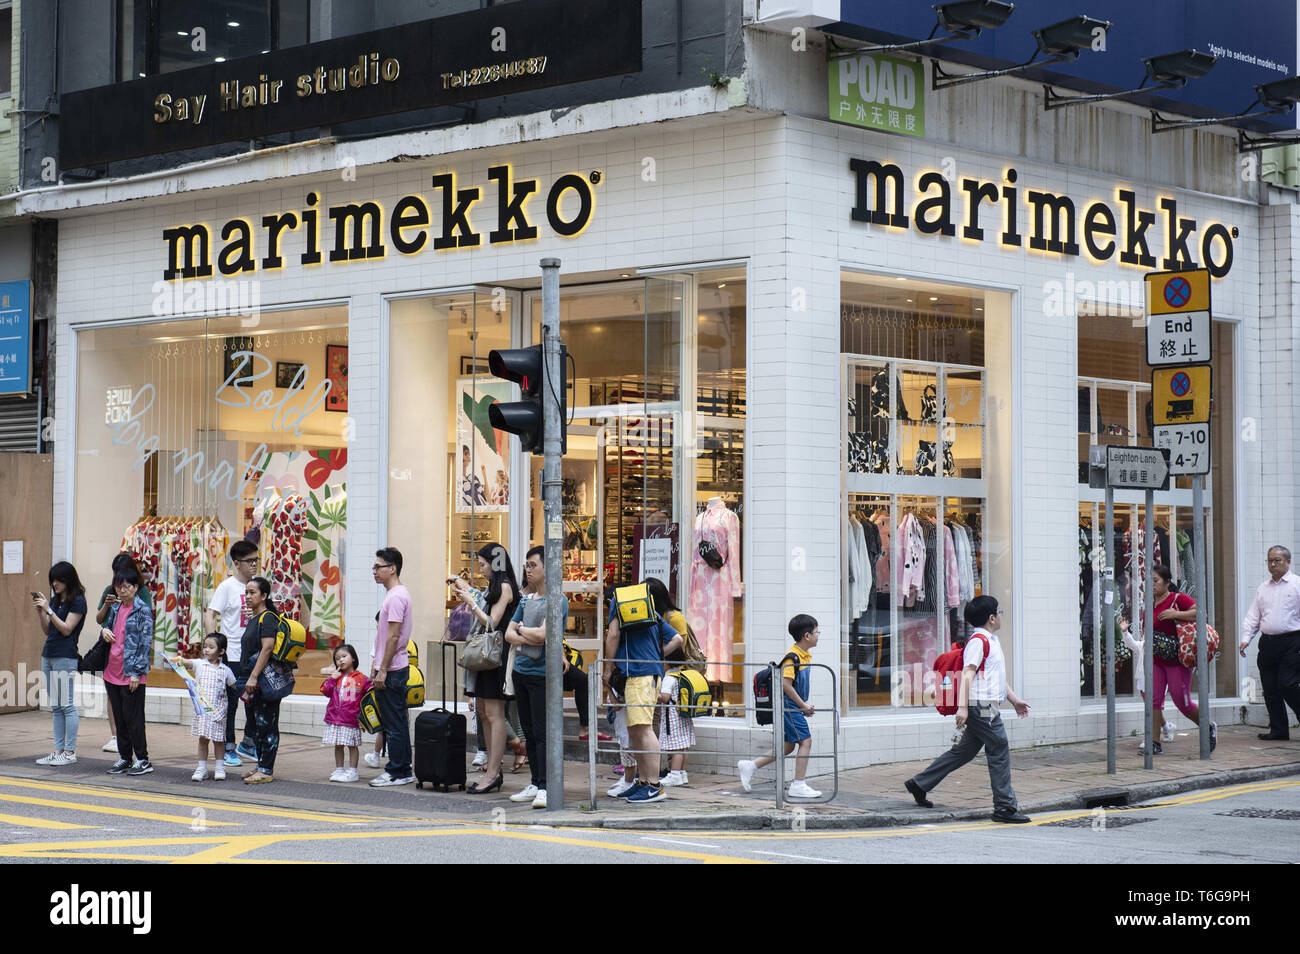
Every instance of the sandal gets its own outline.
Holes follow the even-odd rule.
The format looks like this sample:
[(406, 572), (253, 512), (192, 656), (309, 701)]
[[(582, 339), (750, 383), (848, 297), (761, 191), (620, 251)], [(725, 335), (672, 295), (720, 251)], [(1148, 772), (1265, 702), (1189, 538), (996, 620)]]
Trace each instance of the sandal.
[(512, 775), (516, 773), (522, 768), (529, 767), (529, 760), (526, 754), (524, 755), (517, 755), (514, 763), (510, 771)]
[(268, 783), (274, 781), (273, 776), (263, 774), (259, 772), (243, 777), (246, 784), (255, 784)]

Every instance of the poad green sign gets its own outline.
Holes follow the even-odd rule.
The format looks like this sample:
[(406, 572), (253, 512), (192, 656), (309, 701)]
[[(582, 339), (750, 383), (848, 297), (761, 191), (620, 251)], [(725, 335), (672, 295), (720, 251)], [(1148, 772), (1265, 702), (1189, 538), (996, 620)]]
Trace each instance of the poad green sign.
[(925, 87), (922, 63), (881, 55), (862, 54), (833, 61), (828, 64), (829, 118), (834, 121), (882, 131), (924, 138), (924, 95)]

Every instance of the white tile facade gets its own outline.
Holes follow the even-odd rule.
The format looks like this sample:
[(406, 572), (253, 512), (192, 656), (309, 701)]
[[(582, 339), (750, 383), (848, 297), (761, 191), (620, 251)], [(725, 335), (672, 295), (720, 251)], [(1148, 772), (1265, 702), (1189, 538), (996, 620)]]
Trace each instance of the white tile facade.
[[(356, 169), (355, 181), (327, 173), (89, 209), (60, 222), (59, 353), (74, 355), (76, 324), (146, 318), (167, 258), (163, 228), (301, 209), (308, 190), (321, 192), (320, 207), (375, 199), (389, 212), (402, 194), (423, 194), (439, 220), (439, 193), (428, 185), (430, 175), (452, 170), (461, 184), (483, 187), (483, 201), (471, 214), (486, 243), (479, 248), (403, 256), (390, 248), (384, 260), (300, 267), (301, 232), (286, 236), (284, 270), (247, 276), (261, 282), (262, 308), (345, 298), (349, 305), (350, 413), (357, 426), (349, 451), (349, 550), (368, 555), (388, 537), (379, 522), (387, 484), (380, 443), (384, 294), (533, 279), (541, 257), (560, 256), (564, 272), (619, 272), (672, 264), (746, 258), (749, 268), (745, 638), (750, 663), (778, 657), (788, 642), (784, 624), (796, 612), (813, 612), (826, 635), (814, 658), (840, 672), (840, 355), (839, 282), (842, 267), (995, 288), (1013, 293), (1013, 345), (1019, 379), (1013, 454), (1022, 492), (1013, 527), (1017, 692), (1034, 705), (1035, 718), (1010, 727), (1017, 746), (1097, 737), (1096, 717), (1079, 714), (1076, 519), (1076, 330), (1073, 318), (1044, 315), (1044, 291), (1052, 281), (1140, 281), (1138, 269), (1030, 251), (1026, 190), (1069, 194), (1079, 206), (1099, 197), (1120, 212), (1115, 190), (1131, 187), (1141, 208), (1155, 210), (1160, 196), (1176, 196), (1180, 215), (1239, 227), (1232, 272), (1214, 286), (1215, 313), (1241, 321), (1239, 413), (1259, 416), (1258, 440), (1239, 444), (1240, 589), (1253, 589), (1263, 546), (1278, 537), (1295, 547), (1294, 479), (1300, 456), (1294, 436), (1297, 335), (1291, 316), (1300, 282), (1290, 253), (1300, 239), (1300, 215), (1292, 205), (1270, 207), (997, 154), (998, 136), (988, 138), (987, 152), (876, 134), (796, 116), (732, 114), (671, 122)], [(851, 222), (854, 188), (849, 157), (897, 162), (909, 182), (951, 157), (958, 174), (1000, 182), (1008, 165), (1018, 169), (1024, 248), (1004, 249), (995, 241), (1001, 215), (988, 210), (982, 244)], [(930, 710), (849, 714), (840, 741), (841, 764), (858, 765), (936, 755), (952, 730)], [(496, 197), (486, 169), (509, 162), (515, 177), (539, 177), (543, 196), (529, 201), (540, 239), (517, 245), (486, 245)], [(576, 239), (558, 238), (545, 225), (544, 192), (559, 174), (602, 172), (592, 224)], [(76, 423), (66, 412), (58, 417), (55, 474), (55, 550), (62, 553), (74, 534), (68, 454)], [(364, 655), (379, 599), (364, 558), (353, 558), (348, 574), (348, 633)], [(728, 755), (694, 757), (691, 770), (727, 766), (771, 735), (728, 722), (720, 727), (697, 722), (701, 749), (714, 746)], [(286, 705), (283, 726), (313, 732), (321, 720), (314, 699)], [(74, 363), (59, 361), (58, 408), (74, 407)], [(818, 753), (828, 753), (829, 718), (814, 720)], [(1153, 254), (1164, 252), (1163, 218), (1149, 232)], [(1126, 705), (1120, 732), (1141, 723), (1140, 709)], [(347, 149), (338, 145), (322, 164), (340, 166)], [(953, 217), (960, 228), (965, 206), (955, 189)]]

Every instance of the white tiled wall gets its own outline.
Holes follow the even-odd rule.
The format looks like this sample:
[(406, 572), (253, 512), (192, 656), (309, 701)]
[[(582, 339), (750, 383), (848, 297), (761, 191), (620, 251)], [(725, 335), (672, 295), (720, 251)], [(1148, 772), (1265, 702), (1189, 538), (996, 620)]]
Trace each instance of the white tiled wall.
[[(164, 227), (300, 209), (309, 190), (322, 191), (321, 206), (374, 198), (390, 211), (399, 195), (420, 193), (438, 210), (429, 175), (450, 170), (485, 191), (472, 216), (485, 237), (494, 216), (495, 189), (485, 175), (489, 165), (510, 161), (515, 177), (539, 177), (542, 191), (528, 206), (542, 233), (538, 241), (405, 257), (391, 250), (383, 261), (299, 267), (302, 238), (289, 234), (282, 243), (289, 266), (260, 278), (263, 307), (343, 298), (350, 302), (350, 415), (358, 424), (350, 450), (348, 628), (363, 655), (379, 599), (365, 555), (391, 539), (379, 522), (385, 467), (380, 457), (381, 333), (385, 293), (535, 279), (540, 257), (558, 255), (567, 274), (744, 258), (749, 260), (746, 613), (749, 661), (777, 658), (788, 642), (784, 624), (797, 611), (817, 615), (825, 635), (813, 658), (839, 671), (840, 544), (839, 279), (843, 265), (1012, 291), (1023, 402), (1017, 410), (1020, 444), (1014, 451), (1024, 490), (1015, 530), (1020, 542), (1016, 644), (1025, 679), (1015, 689), (1033, 704), (1037, 718), (1011, 729), (1016, 745), (1096, 736), (1095, 720), (1079, 718), (1076, 519), (1076, 331), (1073, 319), (1043, 316), (1044, 285), (1073, 272), (1092, 281), (1141, 279), (1136, 269), (997, 246), (994, 230), (979, 244), (850, 222), (854, 197), (849, 156), (899, 162), (908, 181), (952, 156), (959, 174), (1000, 182), (1007, 164), (1019, 169), (1021, 195), (1035, 187), (1072, 196), (1079, 205), (1096, 196), (1114, 202), (1116, 187), (1133, 187), (1143, 208), (1155, 209), (1163, 191), (1155, 186), (997, 156), (996, 145), (1011, 140), (992, 129), (987, 154), (882, 135), (801, 118), (731, 116), (678, 122), (356, 170), (356, 181), (319, 176), (93, 210), (61, 222), (58, 346), (62, 355), (74, 354), (72, 324), (146, 317), (165, 263)], [(1215, 312), (1243, 319), (1243, 413), (1281, 401), (1294, 412), (1294, 392), (1277, 390), (1298, 370), (1289, 310), (1296, 286), (1289, 250), (1300, 236), (1295, 208), (1279, 210), (1197, 194), (1178, 194), (1181, 215), (1239, 226), (1232, 274), (1215, 285)], [(848, 765), (922, 757), (939, 751), (952, 729), (928, 711), (894, 715), (853, 715), (846, 724), (840, 750)], [(1299, 453), (1289, 419), (1270, 418), (1256, 447), (1243, 448), (1246, 550), (1256, 552), (1263, 530), (1283, 532), (1275, 508), (1260, 503), (1261, 488), (1275, 478), (1289, 500)], [(558, 239), (545, 227), (544, 192), (560, 173), (602, 171), (592, 225), (577, 239)], [(56, 444), (55, 549), (61, 552), (69, 532), (68, 449), (75, 422), (62, 415)], [(721, 767), (768, 736), (729, 724), (698, 724), (701, 749), (715, 746), (729, 753), (712, 761)], [(285, 729), (313, 729), (320, 717), (306, 701), (287, 705)], [(1261, 328), (1261, 283), (1271, 277), (1268, 302), (1287, 296), (1287, 313)], [(58, 407), (74, 407), (71, 361), (59, 361)], [(829, 721), (817, 719), (818, 751), (825, 753)], [(1279, 262), (1261, 273), (1260, 241)], [(1164, 244), (1159, 220), (1151, 232), (1153, 251)], [(954, 219), (965, 214), (958, 191)], [(1022, 204), (1021, 232), (1030, 232)]]

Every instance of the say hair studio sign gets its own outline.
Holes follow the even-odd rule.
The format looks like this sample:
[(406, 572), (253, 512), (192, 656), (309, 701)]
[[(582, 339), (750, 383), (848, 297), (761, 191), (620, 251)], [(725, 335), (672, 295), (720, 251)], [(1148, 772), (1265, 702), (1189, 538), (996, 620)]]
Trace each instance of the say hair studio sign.
[(79, 168), (122, 159), (255, 139), (274, 133), (332, 125), (377, 116), (425, 109), (641, 71), (641, 0), (611, 4), (593, 0), (536, 0), (483, 9), (66, 94), (61, 97), (61, 166)]

